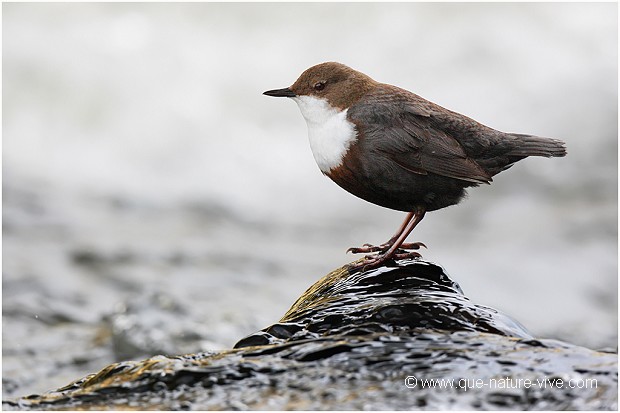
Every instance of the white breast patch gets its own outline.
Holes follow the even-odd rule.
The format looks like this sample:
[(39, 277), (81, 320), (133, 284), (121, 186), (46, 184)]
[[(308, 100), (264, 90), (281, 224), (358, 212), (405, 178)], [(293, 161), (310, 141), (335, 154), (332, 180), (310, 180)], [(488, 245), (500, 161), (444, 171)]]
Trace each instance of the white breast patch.
[(320, 169), (323, 173), (327, 173), (331, 170), (341, 165), (342, 161), (350, 146), (357, 138), (354, 124), (348, 121), (346, 117), (347, 110), (340, 111), (336, 108), (330, 106), (326, 100), (310, 96), (298, 96), (292, 98), (298, 105), (303, 116), (307, 122), (310, 145), (315, 160)]

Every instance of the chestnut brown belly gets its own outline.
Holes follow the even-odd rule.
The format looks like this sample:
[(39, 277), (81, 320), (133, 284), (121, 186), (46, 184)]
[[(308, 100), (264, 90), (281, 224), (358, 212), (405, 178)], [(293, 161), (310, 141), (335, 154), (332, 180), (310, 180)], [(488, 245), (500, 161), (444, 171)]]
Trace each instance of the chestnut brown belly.
[(424, 206), (429, 211), (440, 209), (448, 206), (457, 204), (464, 196), (466, 187), (477, 186), (477, 184), (430, 173), (420, 174), (406, 170), (394, 163), (367, 165), (363, 168), (350, 162), (345, 163), (327, 174), (338, 185), (355, 196), (377, 205), (396, 210), (410, 212), (417, 206)]

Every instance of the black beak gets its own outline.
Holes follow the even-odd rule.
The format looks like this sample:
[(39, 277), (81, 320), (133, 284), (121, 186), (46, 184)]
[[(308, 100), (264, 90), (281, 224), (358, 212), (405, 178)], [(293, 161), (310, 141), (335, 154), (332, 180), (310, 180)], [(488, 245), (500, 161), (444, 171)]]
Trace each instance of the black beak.
[(282, 89), (270, 90), (263, 93), (265, 95), (275, 97), (295, 97), (297, 96), (293, 91), (288, 88), (286, 88)]

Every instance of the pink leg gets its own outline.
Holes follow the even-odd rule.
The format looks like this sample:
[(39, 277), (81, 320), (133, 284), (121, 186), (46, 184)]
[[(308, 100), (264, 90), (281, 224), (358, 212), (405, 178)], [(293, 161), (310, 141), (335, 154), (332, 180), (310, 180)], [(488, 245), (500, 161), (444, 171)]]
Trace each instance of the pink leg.
[(403, 252), (401, 248), (408, 249), (418, 249), (425, 244), (421, 243), (404, 243), (407, 237), (423, 218), (426, 210), (423, 206), (418, 206), (415, 210), (408, 214), (406, 220), (395, 235), (386, 243), (378, 247), (369, 246), (361, 248), (348, 249), (354, 253), (361, 252), (373, 252), (382, 251), (382, 253), (374, 255), (367, 255), (365, 261), (359, 264), (364, 270), (376, 267), (388, 260), (394, 258), (402, 259), (420, 257), (421, 255), (416, 252)]
[[(353, 247), (348, 249), (347, 252), (358, 253), (386, 252), (396, 244), (396, 248), (411, 249), (418, 249), (425, 246), (422, 242), (410, 243), (404, 243), (404, 241), (415, 226), (423, 218), (425, 211), (421, 206), (419, 209), (408, 213), (405, 219), (397, 231), (392, 238), (386, 242), (378, 246), (376, 246), (369, 244), (365, 244), (361, 247)], [(408, 228), (414, 220), (415, 222), (412, 227)], [(417, 217), (420, 213), (421, 210), (421, 217)], [(402, 238), (400, 242), (396, 241)]]

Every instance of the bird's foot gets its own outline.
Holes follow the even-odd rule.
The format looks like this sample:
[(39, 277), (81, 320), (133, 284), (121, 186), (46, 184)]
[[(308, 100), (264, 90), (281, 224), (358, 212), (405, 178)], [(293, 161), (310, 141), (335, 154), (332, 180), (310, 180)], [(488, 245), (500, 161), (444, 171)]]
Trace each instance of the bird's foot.
[[(361, 269), (361, 271), (365, 271), (379, 267), (388, 260), (395, 259), (407, 259), (422, 258), (421, 254), (415, 251), (406, 251), (403, 249), (398, 249), (391, 254), (385, 252), (378, 254), (370, 254), (365, 256), (364, 259), (350, 266), (349, 270)], [(414, 249), (418, 249), (421, 245), (416, 245)], [(412, 243), (415, 244), (421, 244), (422, 247), (425, 245), (421, 243)], [(408, 247), (410, 244), (406, 244)], [(413, 249), (412, 247), (407, 249)]]
[[(385, 253), (394, 245), (388, 242), (380, 245), (376, 246), (369, 244), (365, 244), (361, 247), (352, 247), (347, 250), (347, 253), (350, 252), (354, 254), (362, 253), (367, 254), (375, 252)], [(412, 243), (404, 243), (399, 246), (399, 250), (395, 251), (397, 252), (400, 250), (417, 250), (422, 247), (427, 248), (425, 244), (421, 242), (416, 242)], [(392, 256), (396, 258), (396, 253)], [(408, 252), (404, 252), (405, 254)]]

